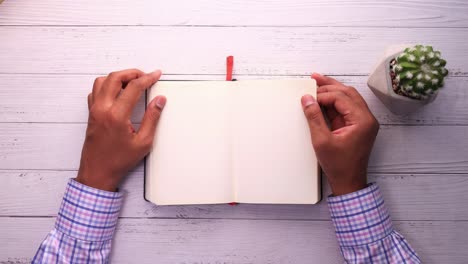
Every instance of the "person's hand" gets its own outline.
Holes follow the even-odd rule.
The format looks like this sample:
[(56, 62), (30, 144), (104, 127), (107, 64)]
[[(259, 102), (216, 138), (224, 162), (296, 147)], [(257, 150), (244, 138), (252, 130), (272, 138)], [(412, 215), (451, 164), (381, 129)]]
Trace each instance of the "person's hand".
[(126, 174), (132, 168), (148, 154), (151, 148), (157, 123), (166, 101), (165, 97), (161, 96), (154, 98), (149, 104), (145, 113), (139, 130), (135, 131), (130, 120), (131, 113), (144, 91), (158, 81), (161, 75), (160, 70), (147, 74), (137, 69), (131, 69), (111, 73), (107, 76), (97, 78), (94, 83), (92, 93), (88, 95), (89, 116), (85, 139), (82, 151), (79, 171), (76, 180), (88, 186), (108, 191), (116, 191), (120, 182)]
[[(332, 78), (316, 74), (311, 75), (317, 82), (318, 87), (316, 100), (310, 95), (305, 95), (300, 99), (309, 125), (313, 146), (319, 162), (328, 179), (333, 195), (341, 195), (357, 191), (367, 186), (367, 167), (369, 158), (379, 127), (377, 120), (372, 114), (364, 100), (355, 88), (347, 86)], [(322, 106), (330, 124), (329, 128), (322, 113), (320, 106)]]

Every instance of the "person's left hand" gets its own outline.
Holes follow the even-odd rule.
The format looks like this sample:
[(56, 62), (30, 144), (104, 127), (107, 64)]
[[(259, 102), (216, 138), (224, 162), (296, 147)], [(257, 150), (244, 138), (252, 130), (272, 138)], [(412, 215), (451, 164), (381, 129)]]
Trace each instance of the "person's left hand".
[(120, 182), (127, 173), (131, 169), (148, 154), (151, 148), (157, 123), (166, 101), (166, 97), (160, 96), (153, 99), (148, 106), (138, 132), (133, 127), (130, 118), (133, 109), (144, 91), (158, 81), (161, 75), (160, 70), (147, 74), (137, 69), (131, 69), (111, 73), (105, 77), (100, 77), (95, 80), (92, 92), (88, 97), (89, 117), (85, 140), (82, 151), (80, 167), (76, 181), (94, 188), (110, 191), (116, 191)]

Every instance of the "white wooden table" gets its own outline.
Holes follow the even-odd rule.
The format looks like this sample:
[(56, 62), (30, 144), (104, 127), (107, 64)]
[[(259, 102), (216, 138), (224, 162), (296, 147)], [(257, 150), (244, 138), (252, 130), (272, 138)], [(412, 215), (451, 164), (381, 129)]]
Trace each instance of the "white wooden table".
[[(363, 95), (382, 126), (370, 161), (370, 180), (379, 182), (396, 229), (406, 236), (425, 263), (468, 263), (468, 47), (468, 2), (424, 0), (403, 1), (277, 0), (252, 1), (244, 0), (219, 1), (85, 0), (79, 1), (47, 0), (6, 0), (0, 8), (0, 263), (28, 263), (48, 231), (52, 228), (67, 179), (76, 175), (87, 118), (86, 98), (95, 77), (117, 70), (136, 67), (144, 70), (163, 69), (163, 79), (224, 79), (226, 55), (235, 55), (235, 78), (241, 79), (307, 76), (313, 71), (324, 73), (356, 87)], [(114, 243), (113, 263), (336, 263), (342, 262), (325, 201), (316, 206), (256, 205), (242, 204), (237, 206), (217, 205), (158, 207), (143, 201), (142, 166), (138, 166), (122, 187), (127, 193)], [(367, 76), (386, 46), (400, 43), (433, 44), (447, 59), (450, 72), (445, 88), (434, 103), (419, 112), (403, 117), (393, 116), (366, 87)], [(138, 123), (144, 110), (141, 101), (134, 115), (134, 121)]]

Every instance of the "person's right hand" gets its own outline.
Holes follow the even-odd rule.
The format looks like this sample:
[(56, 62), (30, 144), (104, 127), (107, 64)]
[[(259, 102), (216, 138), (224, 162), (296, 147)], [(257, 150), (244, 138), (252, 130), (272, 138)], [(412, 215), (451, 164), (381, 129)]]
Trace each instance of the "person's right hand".
[[(312, 143), (319, 162), (328, 179), (333, 195), (341, 195), (357, 191), (367, 186), (367, 167), (369, 158), (379, 127), (377, 120), (372, 114), (364, 100), (355, 88), (347, 86), (332, 78), (323, 76), (315, 73), (311, 76), (317, 81), (318, 88), (316, 101), (311, 95), (305, 95), (300, 99), (308, 122), (312, 139)], [(332, 128), (328, 127), (321, 110), (320, 106), (324, 107), (325, 112)]]

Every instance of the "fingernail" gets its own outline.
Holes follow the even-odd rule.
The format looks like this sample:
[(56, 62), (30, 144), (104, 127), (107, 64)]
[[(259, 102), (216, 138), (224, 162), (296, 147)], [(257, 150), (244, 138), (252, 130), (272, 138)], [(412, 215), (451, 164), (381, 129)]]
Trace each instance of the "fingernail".
[(308, 94), (304, 95), (301, 99), (301, 102), (304, 108), (305, 108), (315, 103), (316, 101), (314, 97)]
[(151, 74), (157, 74), (161, 75), (162, 74), (161, 70), (156, 70), (150, 73)]
[(314, 75), (318, 77), (322, 77), (322, 75), (316, 72), (314, 72), (314, 74), (313, 72), (311, 76), (314, 77)]
[(159, 108), (161, 110), (163, 109), (166, 103), (166, 98), (163, 96), (157, 96), (155, 100), (155, 107)]

